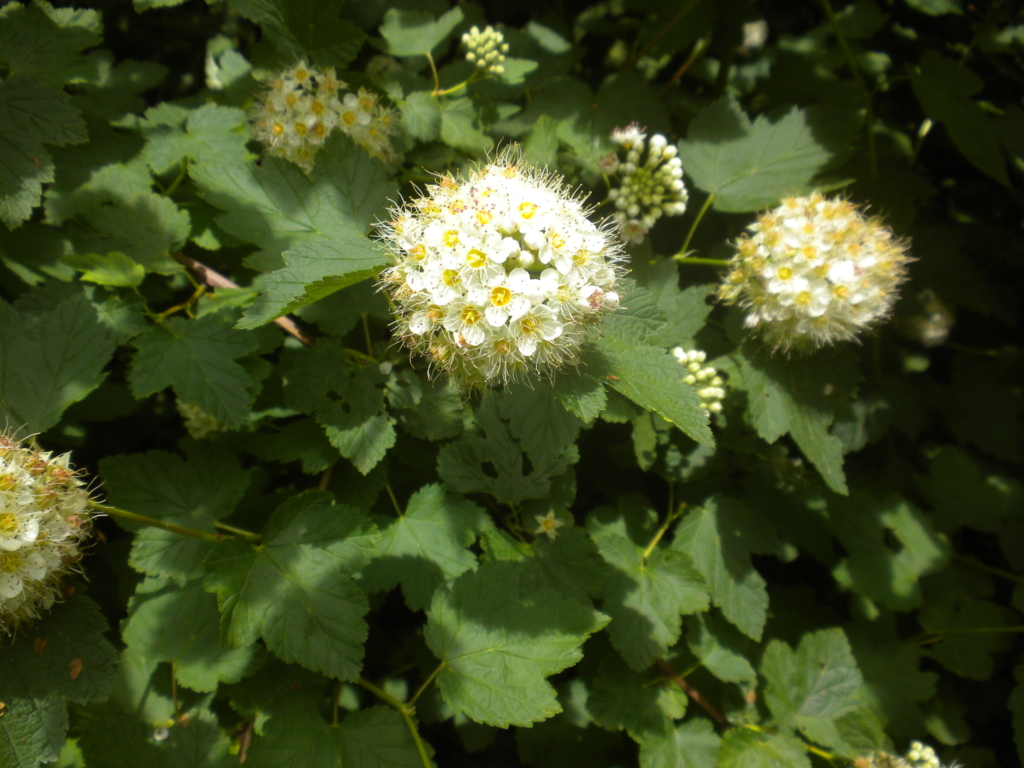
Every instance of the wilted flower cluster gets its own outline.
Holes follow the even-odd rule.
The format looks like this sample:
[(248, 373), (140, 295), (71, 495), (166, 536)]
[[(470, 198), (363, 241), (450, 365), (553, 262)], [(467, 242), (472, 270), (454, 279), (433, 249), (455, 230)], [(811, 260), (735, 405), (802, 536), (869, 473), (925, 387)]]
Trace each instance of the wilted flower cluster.
[(474, 64), (478, 69), (490, 74), (498, 75), (504, 72), (502, 64), (509, 49), (509, 45), (505, 43), (502, 33), (488, 26), (482, 31), (475, 26), (462, 36), (462, 41), (468, 50), (466, 57), (467, 61)]
[(37, 617), (54, 603), (60, 593), (60, 580), (81, 558), (81, 544), (90, 527), (89, 495), (77, 473), (69, 467), (69, 453), (56, 457), (24, 445), (7, 434), (0, 434), (0, 634), (13, 632), (22, 624)]
[(856, 337), (859, 332), (889, 313), (897, 297), (897, 289), (906, 278), (906, 245), (875, 217), (866, 217), (855, 205), (843, 199), (827, 199), (817, 192), (809, 197), (787, 198), (780, 207), (761, 215), (737, 244), (738, 251), (731, 261), (731, 270), (718, 294), (726, 303), (740, 303), (747, 311), (745, 325), (756, 330), (775, 348), (809, 349)]
[(203, 440), (218, 432), (224, 431), (228, 428), (226, 423), (217, 419), (203, 411), (195, 404), (177, 400), (176, 409), (183, 419), (186, 429), (191, 437), (196, 440)]
[(301, 61), (274, 78), (262, 96), (254, 105), (251, 113), (255, 137), (265, 145), (268, 154), (292, 161), (308, 173), (312, 170), (314, 157), (333, 130), (337, 129), (349, 136), (371, 155), (386, 162), (394, 159), (390, 136), (397, 131), (397, 113), (380, 103), (378, 96), (361, 87), (358, 92), (341, 94), (347, 85), (337, 78), (333, 68), (320, 70)]
[(619, 186), (609, 190), (609, 198), (616, 206), (615, 217), (620, 224), (622, 239), (639, 244), (662, 215), (681, 215), (686, 209), (688, 194), (682, 180), (683, 172), (677, 146), (669, 144), (662, 134), (654, 134), (647, 144), (646, 158), (642, 159), (645, 147), (646, 133), (635, 123), (612, 132), (612, 139), (627, 151), (622, 162), (614, 152), (601, 159), (601, 170), (618, 181)]
[(589, 327), (598, 321), (601, 313), (619, 307), (619, 295), (614, 291), (623, 255), (615, 234), (590, 221), (585, 203), (567, 190), (559, 178), (524, 165), (514, 149), (464, 178), (447, 176), (403, 208), (394, 209), (392, 218), (382, 229), (382, 239), (397, 263), (382, 274), (382, 285), (389, 291), (397, 313), (397, 335), (413, 350), (429, 357), (432, 365), (449, 372), (464, 387), (506, 381), (528, 371), (549, 375), (576, 355)]
[(720, 413), (722, 409), (721, 402), (725, 396), (724, 381), (713, 366), (705, 366), (706, 355), (703, 351), (695, 350), (686, 351), (679, 347), (675, 347), (671, 352), (687, 370), (684, 382), (696, 390), (701, 400), (702, 408), (709, 413)]

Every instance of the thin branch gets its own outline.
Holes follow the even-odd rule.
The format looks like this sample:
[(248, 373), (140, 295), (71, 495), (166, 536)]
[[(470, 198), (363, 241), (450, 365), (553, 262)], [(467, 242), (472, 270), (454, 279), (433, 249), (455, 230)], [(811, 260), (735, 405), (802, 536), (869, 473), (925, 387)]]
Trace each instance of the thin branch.
[(103, 504), (93, 502), (88, 505), (90, 509), (112, 516), (179, 534), (215, 543), (222, 541), (225, 537), (220, 534), (215, 534), (183, 527)]
[(663, 674), (678, 685), (690, 698), (700, 706), (718, 723), (725, 726), (731, 725), (721, 712), (711, 704), (691, 685), (682, 676), (678, 675), (672, 666), (664, 659), (656, 658), (655, 662)]
[(690, 0), (690, 2), (683, 6), (672, 19), (663, 26), (623, 67), (621, 71), (625, 71), (631, 69), (636, 63), (641, 58), (645, 55), (688, 13), (702, 0)]
[(261, 540), (261, 535), (247, 530), (243, 529), (218, 521), (213, 522), (214, 527), (242, 537), (252, 543), (259, 543)]
[(412, 706), (435, 679), (438, 675), (445, 667), (445, 663), (441, 662), (430, 675), (421, 685), (409, 701), (407, 706)]
[(710, 37), (705, 37), (697, 40), (691, 54), (688, 58), (679, 68), (661, 90), (659, 97), (664, 97), (669, 90), (686, 72), (693, 64), (702, 53), (706, 50), (710, 43)]
[(397, 710), (403, 718), (411, 734), (416, 746), (424, 768), (433, 768), (423, 741), (419, 734), (415, 723), (412, 718), (414, 708), (406, 705), (380, 688), (360, 677), (355, 682)]
[(672, 258), (679, 261), (684, 258), (688, 251), (690, 243), (699, 224), (715, 198), (715, 193), (710, 193), (698, 213), (690, 228), (679, 253)]
[[(207, 266), (179, 252), (174, 252), (171, 254), (174, 259), (199, 276), (206, 285), (217, 288), (238, 289), (240, 286)], [(287, 333), (291, 335), (307, 347), (312, 347), (313, 339), (300, 329), (293, 319), (287, 316), (276, 318), (273, 322), (278, 325)]]

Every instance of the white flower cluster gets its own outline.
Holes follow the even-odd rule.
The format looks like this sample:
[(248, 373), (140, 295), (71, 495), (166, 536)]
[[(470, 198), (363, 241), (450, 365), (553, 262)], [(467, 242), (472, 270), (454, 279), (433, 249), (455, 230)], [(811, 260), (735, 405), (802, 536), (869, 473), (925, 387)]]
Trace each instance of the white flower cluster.
[(609, 190), (609, 198), (616, 206), (615, 218), (620, 224), (622, 239), (639, 244), (661, 216), (681, 215), (686, 209), (688, 194), (682, 180), (683, 172), (677, 146), (669, 144), (662, 134), (654, 134), (647, 143), (646, 158), (641, 162), (645, 147), (646, 133), (634, 122), (626, 128), (615, 129), (610, 137), (626, 151), (624, 162), (620, 160), (618, 154), (612, 153), (601, 159), (601, 170), (618, 181), (619, 186)]
[(482, 31), (476, 26), (462, 36), (462, 41), (468, 50), (465, 58), (480, 70), (488, 74), (500, 75), (505, 71), (502, 65), (510, 46), (505, 42), (502, 33), (488, 26)]
[(80, 543), (87, 536), (91, 519), (88, 508), (89, 495), (77, 473), (69, 467), (69, 453), (58, 457), (25, 446), (7, 434), (0, 434), (0, 634), (13, 633), (21, 624), (36, 618), (60, 596), (60, 579), (81, 557)]
[(394, 155), (390, 138), (397, 130), (397, 112), (381, 104), (376, 95), (361, 87), (357, 93), (340, 93), (347, 85), (337, 78), (333, 67), (321, 71), (301, 61), (274, 78), (260, 99), (253, 106), (251, 114), (255, 138), (265, 145), (267, 153), (297, 163), (307, 174), (312, 171), (314, 158), (332, 131), (337, 129), (349, 136), (372, 156), (389, 163)]
[(702, 351), (694, 350), (686, 351), (679, 347), (675, 347), (671, 352), (687, 370), (688, 374), (684, 377), (684, 382), (696, 390), (700, 398), (703, 409), (708, 413), (720, 413), (722, 409), (721, 402), (725, 396), (724, 381), (713, 366), (705, 366), (706, 354)]
[(217, 419), (203, 411), (195, 403), (186, 403), (178, 399), (176, 403), (176, 409), (183, 419), (186, 429), (191, 437), (196, 440), (203, 440), (218, 432), (224, 431), (228, 428), (226, 423)]
[(589, 209), (564, 186), (561, 179), (524, 164), (515, 148), (471, 173), (468, 178), (444, 176), (421, 197), (392, 212), (392, 219), (382, 227), (381, 238), (397, 264), (382, 273), (382, 286), (389, 290), (397, 315), (397, 334), (409, 348), (430, 358), (432, 365), (449, 372), (463, 387), (481, 387), (492, 382), (504, 382), (530, 370), (549, 375), (576, 356), (588, 328), (598, 321), (601, 313), (619, 307), (619, 295), (613, 290), (622, 271), (622, 250), (614, 233), (588, 219)]
[(907, 246), (875, 217), (866, 217), (854, 204), (838, 198), (828, 199), (816, 192), (812, 196), (786, 199), (780, 207), (761, 215), (737, 244), (737, 251), (719, 295), (728, 304), (739, 302), (747, 311), (745, 326), (755, 329), (775, 348), (811, 349), (856, 337), (857, 333), (888, 314), (896, 300), (898, 286), (906, 280)]
[(910, 743), (910, 748), (905, 756), (905, 760), (914, 768), (941, 768), (941, 762), (933, 748), (918, 741), (914, 741)]
[[(856, 768), (943, 768), (943, 764), (937, 755), (934, 749), (918, 741), (913, 741), (904, 757), (885, 752), (874, 752), (853, 762)], [(958, 764), (954, 763), (945, 768), (956, 768)]]

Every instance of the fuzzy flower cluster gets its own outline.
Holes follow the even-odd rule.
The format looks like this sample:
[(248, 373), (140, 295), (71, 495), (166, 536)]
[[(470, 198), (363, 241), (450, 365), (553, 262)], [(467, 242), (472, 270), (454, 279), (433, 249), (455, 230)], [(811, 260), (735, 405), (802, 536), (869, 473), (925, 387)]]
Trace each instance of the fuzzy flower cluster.
[(363, 88), (355, 92), (342, 93), (347, 84), (337, 78), (333, 67), (321, 71), (301, 61), (274, 77), (265, 91), (252, 107), (251, 116), (255, 138), (264, 144), (267, 153), (296, 163), (307, 173), (312, 172), (314, 157), (333, 130), (340, 130), (351, 138), (371, 155), (389, 163), (394, 155), (390, 137), (397, 131), (397, 113), (379, 102), (379, 97)]
[(60, 579), (82, 558), (81, 545), (90, 528), (89, 496), (79, 476), (69, 465), (70, 454), (57, 456), (28, 447), (6, 434), (0, 434), (0, 634), (12, 633), (21, 625), (36, 618), (60, 597)]
[(722, 401), (725, 396), (724, 381), (713, 366), (705, 366), (706, 354), (702, 351), (694, 350), (686, 351), (679, 347), (675, 347), (671, 352), (688, 371), (683, 381), (694, 388), (701, 400), (701, 404), (705, 412), (717, 414), (722, 411)]
[(626, 128), (613, 130), (611, 138), (625, 150), (625, 159), (621, 161), (618, 153), (610, 153), (601, 159), (601, 170), (619, 183), (609, 191), (609, 199), (614, 202), (616, 209), (614, 216), (620, 225), (622, 239), (639, 244), (660, 217), (680, 215), (685, 212), (689, 196), (682, 180), (683, 172), (677, 146), (669, 144), (663, 135), (655, 133), (646, 144), (646, 158), (644, 156), (646, 133), (634, 122)]
[(481, 387), (493, 382), (503, 383), (530, 371), (547, 376), (575, 357), (589, 328), (606, 312), (619, 306), (615, 285), (623, 271), (621, 246), (613, 232), (589, 220), (590, 209), (556, 177), (523, 164), (516, 150), (509, 150), (487, 165), (472, 172), (467, 179), (445, 175), (422, 196), (392, 211), (392, 219), (381, 228), (381, 238), (397, 264), (382, 273), (382, 285), (390, 294), (397, 316), (397, 334), (412, 351), (428, 356), (432, 366), (449, 372), (462, 387)]
[(761, 215), (737, 244), (737, 252), (718, 295), (727, 303), (738, 303), (747, 310), (745, 325), (758, 331), (773, 348), (807, 350), (854, 338), (859, 332), (888, 315), (896, 299), (898, 286), (906, 280), (906, 268), (910, 259), (905, 253), (907, 244), (897, 238), (878, 218), (865, 216), (854, 204), (840, 198), (828, 199), (816, 192), (812, 196), (786, 199), (780, 207)]
[(505, 43), (502, 33), (488, 26), (482, 31), (476, 26), (462, 36), (462, 41), (467, 49), (466, 59), (485, 74), (501, 75), (504, 71), (502, 64), (509, 49), (509, 45)]
[[(855, 768), (943, 768), (943, 764), (933, 748), (918, 741), (913, 741), (904, 757), (897, 756), (886, 752), (875, 752), (854, 762)], [(946, 767), (955, 768), (955, 764)]]
[(196, 440), (203, 440), (218, 432), (225, 431), (228, 427), (226, 423), (217, 419), (203, 411), (195, 404), (177, 400), (176, 409), (183, 419), (186, 429), (191, 437)]

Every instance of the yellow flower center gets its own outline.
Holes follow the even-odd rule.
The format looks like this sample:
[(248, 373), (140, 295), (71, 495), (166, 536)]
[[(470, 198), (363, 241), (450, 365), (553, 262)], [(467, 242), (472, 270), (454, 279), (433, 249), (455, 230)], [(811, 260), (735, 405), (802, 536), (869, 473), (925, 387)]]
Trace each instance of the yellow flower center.
[(342, 114), (342, 122), (349, 126), (354, 125), (357, 119), (357, 117), (355, 113), (351, 111), (347, 111)]
[(778, 270), (777, 275), (779, 279), (785, 281), (789, 281), (793, 276), (793, 270), (788, 267), (783, 267)]
[(549, 240), (552, 246), (557, 249), (561, 249), (565, 245), (565, 241), (563, 237), (559, 234), (555, 232), (552, 232), (549, 237)]
[(512, 300), (512, 291), (508, 288), (504, 286), (498, 286), (492, 289), (490, 296), (491, 303), (498, 308), (506, 305)]
[(0, 516), (0, 533), (7, 534), (12, 534), (18, 529), (18, 524), (16, 516), (12, 513), (7, 513)]
[(803, 256), (809, 261), (817, 258), (817, 250), (814, 246), (810, 246), (810, 245), (803, 248), (802, 251)]
[(579, 249), (574, 255), (572, 259), (574, 266), (582, 266), (589, 262), (589, 252), (584, 249)]
[(443, 234), (443, 242), (446, 247), (455, 247), (460, 243), (458, 230), (450, 230)]
[(426, 249), (424, 245), (420, 244), (412, 247), (408, 252), (410, 257), (417, 262), (423, 260), (426, 256)]
[(537, 207), (533, 202), (524, 202), (519, 205), (519, 210), (522, 217), (527, 220), (532, 218), (535, 214)]
[(314, 114), (318, 115), (322, 115), (325, 110), (324, 104), (318, 100), (314, 100), (311, 105), (311, 110)]
[(838, 285), (833, 288), (833, 294), (836, 298), (843, 299), (847, 299), (849, 296), (849, 290), (847, 286), (843, 285)]
[(12, 552), (0, 552), (0, 573), (15, 573), (20, 569), (22, 558), (20, 551)]
[(285, 132), (285, 128), (283, 124), (279, 123), (276, 123), (272, 126), (271, 131), (274, 136), (278, 137), (282, 136)]
[(487, 264), (487, 257), (485, 253), (478, 249), (474, 248), (467, 253), (466, 260), (469, 266), (473, 268), (480, 268)]
[(536, 334), (540, 329), (540, 321), (535, 317), (526, 317), (521, 320), (520, 325), (522, 333), (529, 335)]
[(458, 274), (457, 270), (447, 269), (442, 273), (442, 279), (445, 284), (450, 287), (455, 285), (458, 281)]
[(477, 308), (473, 306), (465, 306), (460, 312), (460, 318), (465, 325), (475, 325), (484, 317)]
[(476, 217), (478, 222), (481, 226), (485, 226), (491, 222), (493, 218), (493, 214), (490, 211), (482, 210), (477, 212)]
[(298, 122), (294, 124), (294, 130), (296, 134), (301, 137), (305, 136), (307, 132), (307, 125)]
[(809, 291), (801, 291), (795, 298), (795, 303), (799, 306), (803, 307), (808, 306), (811, 302), (811, 295)]
[(295, 71), (294, 76), (297, 81), (301, 82), (305, 80), (308, 76), (307, 70), (299, 68)]

